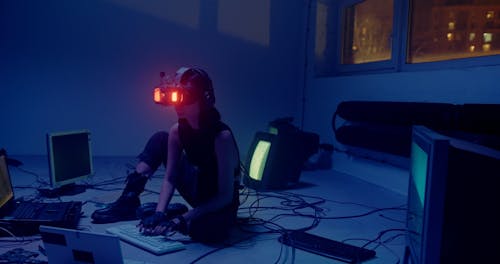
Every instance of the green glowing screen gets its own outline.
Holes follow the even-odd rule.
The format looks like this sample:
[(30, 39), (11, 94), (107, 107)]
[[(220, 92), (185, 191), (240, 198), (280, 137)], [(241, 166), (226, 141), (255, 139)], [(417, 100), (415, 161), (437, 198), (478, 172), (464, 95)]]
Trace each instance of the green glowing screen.
[(428, 167), (428, 154), (423, 150), (415, 143), (412, 143), (411, 164), (411, 171), (413, 182), (416, 188), (420, 201), (423, 206), (424, 203), (425, 193), (426, 179)]
[(266, 163), (269, 152), (271, 146), (271, 142), (261, 140), (257, 144), (253, 153), (250, 164), (249, 172), (249, 176), (253, 179), (258, 181), (262, 181), (262, 176)]

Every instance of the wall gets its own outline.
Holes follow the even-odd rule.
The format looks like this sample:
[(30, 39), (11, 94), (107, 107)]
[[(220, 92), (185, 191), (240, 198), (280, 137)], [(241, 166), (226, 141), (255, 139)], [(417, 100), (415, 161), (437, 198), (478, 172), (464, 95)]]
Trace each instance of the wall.
[[(306, 91), (305, 118), (305, 128), (320, 134), (323, 141), (336, 144), (331, 124), (332, 117), (338, 103), (342, 101), (353, 100), (388, 101), (444, 102), (457, 104), (472, 103), (500, 103), (500, 89), (498, 89), (498, 78), (500, 71), (500, 66), (426, 71), (404, 72), (323, 78), (310, 78), (309, 85)], [(337, 153), (335, 159), (338, 163), (334, 165), (336, 169), (356, 175), (367, 180), (387, 187), (402, 193), (406, 192), (406, 182), (400, 178), (394, 178), (389, 175), (401, 175), (396, 177), (404, 177), (405, 172), (398, 168), (394, 168), (393, 173), (383, 172), (366, 162), (352, 157), (348, 158), (343, 154)]]
[(94, 155), (135, 155), (141, 150), (149, 136), (157, 130), (168, 129), (176, 118), (173, 110), (152, 104), (152, 87), (159, 82), (159, 72), (173, 73), (182, 65), (203, 67), (211, 76), (216, 90), (217, 105), (224, 119), (233, 129), (243, 157), (255, 132), (266, 128), (268, 122), (278, 117), (289, 116), (299, 119), (300, 110), (298, 102), (302, 87), (304, 22), (306, 9), (304, 1), (235, 0), (95, 0), (77, 1), (51, 0), (43, 1), (14, 0), (0, 2), (0, 119), (2, 123), (0, 131), (0, 145), (13, 155), (45, 154), (45, 133), (84, 128), (91, 130)]
[(311, 78), (307, 91), (307, 102), (305, 108), (305, 127), (314, 130), (322, 135), (329, 142), (333, 142), (333, 131), (331, 125), (331, 119), (338, 103), (342, 101), (351, 100), (386, 101), (444, 102), (457, 104), (472, 103), (500, 103), (500, 89), (498, 89), (498, 78), (500, 70), (500, 66), (468, 68), (447, 70), (422, 71), (361, 75), (326, 78)]

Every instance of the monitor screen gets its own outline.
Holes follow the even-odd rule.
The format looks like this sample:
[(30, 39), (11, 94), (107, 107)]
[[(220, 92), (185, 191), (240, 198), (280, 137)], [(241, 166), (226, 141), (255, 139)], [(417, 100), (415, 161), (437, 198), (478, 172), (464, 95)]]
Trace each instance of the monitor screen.
[[(428, 170), (428, 159), (429, 155), (417, 144), (414, 141), (411, 146), (411, 155), (410, 178), (408, 200), (408, 219), (407, 223), (409, 231), (409, 241), (414, 253), (420, 252), (423, 217), (423, 211), (425, 196), (425, 186)], [(415, 254), (417, 258), (420, 254)]]
[(448, 169), (448, 152), (449, 142), (446, 137), (422, 126), (414, 126), (412, 133), (411, 151), (410, 162), (410, 174), (408, 194), (408, 209), (407, 218), (408, 238), (407, 242), (414, 263), (426, 263), (424, 259), (431, 253), (427, 252), (428, 246), (432, 246), (435, 250), (439, 248), (440, 238), (436, 235), (436, 241), (426, 241), (428, 232), (431, 230), (439, 232), (441, 224), (443, 220), (442, 215), (434, 213), (442, 211), (444, 204), (445, 181), (447, 177)]
[(79, 130), (81, 131), (60, 132), (47, 134), (47, 145), (49, 164), (50, 177), (51, 187), (55, 188), (75, 182), (86, 178), (93, 174), (93, 169), (91, 147), (90, 132), (86, 130)]
[(250, 145), (246, 158), (245, 166), (247, 171), (243, 180), (246, 186), (251, 188), (260, 190), (282, 185), (286, 180), (281, 170), (281, 161), (278, 157), (280, 150), (279, 138), (274, 134), (263, 132), (257, 132), (255, 135), (253, 140)]
[(411, 175), (412, 183), (415, 187), (417, 195), (419, 199), (418, 200), (423, 207), (425, 200), (425, 193), (426, 179), (428, 168), (429, 156), (417, 143), (412, 143), (411, 148), (411, 155), (412, 159), (411, 162)]
[(256, 143), (255, 147), (253, 151), (250, 155), (251, 155), (249, 167), (249, 177), (257, 181), (261, 181), (268, 158), (269, 153), (271, 146), (271, 142), (269, 141), (259, 139)]

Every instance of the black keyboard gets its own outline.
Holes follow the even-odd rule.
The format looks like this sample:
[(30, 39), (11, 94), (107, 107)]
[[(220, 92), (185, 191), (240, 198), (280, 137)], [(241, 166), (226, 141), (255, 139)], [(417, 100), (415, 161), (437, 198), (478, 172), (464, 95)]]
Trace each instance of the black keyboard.
[(278, 239), (281, 243), (316, 254), (349, 263), (359, 263), (375, 257), (376, 253), (375, 251), (348, 244), (300, 231), (294, 231), (283, 235)]
[(81, 216), (82, 202), (76, 201), (64, 202), (42, 203), (33, 202), (19, 203), (13, 214), (13, 219), (20, 221), (29, 221), (46, 222), (45, 225), (54, 225), (64, 227), (73, 227), (77, 225)]
[[(34, 202), (18, 203), (16, 209), (8, 220), (3, 223), (0, 222), (1, 227), (6, 229), (18, 236), (29, 236), (39, 233), (39, 225), (46, 225), (73, 229), (77, 227), (82, 214), (82, 207), (83, 203), (79, 201), (72, 201), (70, 202), (54, 202), (50, 203)], [(0, 232), (0, 237), (7, 232)]]
[(45, 204), (41, 203), (20, 203), (14, 212), (13, 215), (15, 219), (33, 219), (37, 218), (40, 213), (40, 211), (44, 209), (45, 208)]

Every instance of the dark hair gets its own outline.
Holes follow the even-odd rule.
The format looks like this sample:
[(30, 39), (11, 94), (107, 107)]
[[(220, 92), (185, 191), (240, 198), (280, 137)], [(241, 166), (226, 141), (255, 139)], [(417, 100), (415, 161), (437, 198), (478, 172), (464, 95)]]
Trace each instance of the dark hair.
[(202, 129), (213, 129), (217, 123), (221, 120), (221, 116), (218, 110), (214, 107), (209, 107), (205, 108), (201, 108), (200, 111), (199, 122), (201, 130)]
[(209, 106), (213, 106), (215, 102), (215, 98), (214, 91), (211, 79), (205, 71), (201, 69), (197, 68), (190, 68), (183, 73), (180, 79), (180, 83), (189, 87), (190, 91), (198, 100), (202, 100), (205, 105)]

